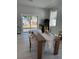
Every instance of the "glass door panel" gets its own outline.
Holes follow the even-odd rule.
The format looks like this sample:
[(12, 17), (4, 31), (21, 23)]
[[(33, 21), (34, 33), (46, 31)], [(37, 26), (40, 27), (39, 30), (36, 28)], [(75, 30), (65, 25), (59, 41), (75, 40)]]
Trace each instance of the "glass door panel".
[(37, 16), (32, 16), (31, 19), (31, 28), (37, 28)]
[(27, 16), (23, 16), (25, 17), (22, 17), (23, 24), (23, 28), (30, 28), (30, 18)]

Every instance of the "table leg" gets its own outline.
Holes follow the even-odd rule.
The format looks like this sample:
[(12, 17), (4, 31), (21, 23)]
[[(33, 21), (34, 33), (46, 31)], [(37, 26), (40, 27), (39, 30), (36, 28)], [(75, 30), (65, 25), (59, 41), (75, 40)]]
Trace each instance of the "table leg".
[(54, 50), (54, 55), (57, 55), (59, 50), (60, 41), (56, 41), (55, 43)]
[(42, 46), (43, 46), (42, 42), (38, 42), (37, 51), (37, 59), (42, 59)]

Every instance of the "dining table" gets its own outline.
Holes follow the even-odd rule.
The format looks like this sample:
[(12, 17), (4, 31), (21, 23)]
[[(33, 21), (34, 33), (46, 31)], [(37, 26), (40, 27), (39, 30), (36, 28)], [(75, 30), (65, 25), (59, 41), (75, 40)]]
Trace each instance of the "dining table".
[[(32, 39), (37, 42), (37, 47), (36, 45), (37, 49), (36, 48), (37, 52), (37, 59), (42, 59), (42, 57), (45, 45), (48, 40), (48, 43), (53, 42), (53, 44), (48, 44), (50, 49), (52, 45), (53, 47), (51, 50), (53, 51), (53, 55), (57, 55), (59, 50), (60, 41), (60, 37), (55, 36), (57, 37), (53, 36), (51, 36), (51, 34), (47, 36), (45, 33), (33, 32), (32, 33), (32, 38), (35, 37), (35, 39)], [(29, 39), (30, 45), (30, 50), (31, 52), (31, 47), (32, 43), (31, 45), (31, 39)], [(53, 41), (50, 40), (53, 38)]]

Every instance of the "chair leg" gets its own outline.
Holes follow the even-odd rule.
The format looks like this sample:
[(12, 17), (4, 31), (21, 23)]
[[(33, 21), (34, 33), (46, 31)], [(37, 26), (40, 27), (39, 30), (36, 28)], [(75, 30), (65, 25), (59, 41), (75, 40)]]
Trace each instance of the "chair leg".
[(31, 53), (31, 40), (29, 38), (30, 47), (29, 48)]

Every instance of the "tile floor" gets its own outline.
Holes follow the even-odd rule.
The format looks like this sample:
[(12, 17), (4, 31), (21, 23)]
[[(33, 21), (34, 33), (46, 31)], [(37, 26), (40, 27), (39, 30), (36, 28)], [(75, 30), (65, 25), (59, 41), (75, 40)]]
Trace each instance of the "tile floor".
[[(29, 49), (29, 42), (28, 33), (23, 33), (20, 35), (21, 34), (17, 35), (17, 59), (37, 59), (36, 57), (37, 53), (36, 55), (36, 50), (32, 49), (32, 52), (30, 54)], [(59, 53), (59, 54), (54, 56), (54, 55), (51, 54), (47, 51), (43, 53), (43, 55), (42, 59), (62, 59), (62, 48), (60, 46)]]

